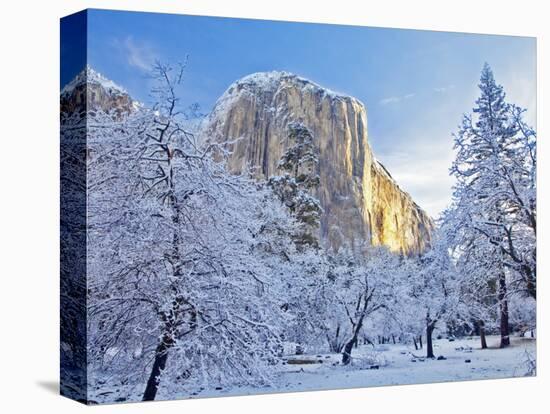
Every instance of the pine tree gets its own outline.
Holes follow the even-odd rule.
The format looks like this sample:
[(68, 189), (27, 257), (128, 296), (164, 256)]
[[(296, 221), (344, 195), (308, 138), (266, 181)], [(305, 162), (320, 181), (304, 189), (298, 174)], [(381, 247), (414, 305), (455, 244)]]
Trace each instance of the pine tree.
[(322, 209), (318, 200), (309, 193), (318, 188), (320, 181), (317, 171), (319, 163), (318, 154), (312, 131), (301, 123), (293, 122), (288, 125), (288, 140), (293, 143), (283, 154), (278, 164), (279, 170), (283, 171), (284, 175), (271, 177), (268, 182), (280, 199), (289, 209), (300, 225), (294, 237), (297, 246), (303, 248), (307, 246), (314, 247), (319, 247), (318, 234)]
[(490, 284), (494, 286), (500, 307), (501, 347), (509, 345), (508, 301), (511, 284), (517, 292), (520, 282), (530, 296), (535, 297), (536, 217), (535, 191), (531, 190), (536, 188), (535, 179), (536, 158), (533, 147), (535, 133), (523, 123), (521, 109), (507, 103), (503, 87), (497, 84), (489, 65), (485, 64), (482, 71), (479, 87), (481, 93), (473, 110), (474, 115), (464, 115), (461, 126), (455, 140), (456, 158), (451, 168), (451, 173), (456, 179), (452, 207), (444, 214), (444, 221), (455, 246), (463, 249), (477, 249), (494, 252), (496, 260), (490, 261), (490, 266), (484, 274)]

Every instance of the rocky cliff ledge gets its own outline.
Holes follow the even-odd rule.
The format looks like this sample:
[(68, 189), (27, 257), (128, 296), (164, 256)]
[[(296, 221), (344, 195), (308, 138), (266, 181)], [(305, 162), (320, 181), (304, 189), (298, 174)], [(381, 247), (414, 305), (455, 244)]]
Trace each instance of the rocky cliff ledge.
[[(60, 94), (60, 110), (62, 114), (72, 114), (82, 112), (93, 112), (99, 110), (109, 113), (110, 112), (118, 116), (129, 113), (141, 107), (140, 103), (132, 99), (124, 89), (94, 70), (90, 66), (86, 66), (72, 81), (65, 85)], [(88, 116), (94, 116), (89, 113)]]
[(312, 130), (318, 145), (320, 157), (319, 174), (321, 183), (316, 195), (320, 200), (324, 210), (321, 226), (322, 239), (332, 248), (337, 248), (345, 243), (355, 244), (365, 239), (375, 245), (386, 245), (393, 251), (409, 254), (421, 252), (429, 245), (433, 226), (432, 220), (412, 199), (409, 194), (401, 190), (390, 174), (374, 157), (368, 141), (366, 108), (361, 102), (352, 97), (334, 93), (310, 81), (286, 72), (269, 72), (250, 75), (232, 84), (218, 101), (202, 128), (202, 134), (206, 139), (221, 142), (231, 141), (229, 148), (232, 152), (228, 161), (229, 169), (237, 174), (249, 166), (255, 167), (258, 177), (278, 176), (277, 164), (283, 152), (289, 145), (287, 134), (288, 122), (301, 121)]

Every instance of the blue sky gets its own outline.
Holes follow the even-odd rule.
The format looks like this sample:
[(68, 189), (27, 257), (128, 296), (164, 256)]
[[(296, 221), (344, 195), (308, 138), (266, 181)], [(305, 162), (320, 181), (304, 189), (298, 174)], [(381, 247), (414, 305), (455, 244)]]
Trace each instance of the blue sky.
[[(217, 99), (233, 81), (253, 72), (275, 70), (286, 70), (310, 79), (323, 86), (358, 98), (367, 106), (369, 138), (375, 154), (387, 167), (402, 188), (409, 192), (418, 203), (434, 216), (450, 201), (452, 181), (447, 172), (452, 158), (452, 136), (463, 113), (471, 110), (477, 95), (477, 84), (483, 63), (488, 62), (494, 70), (497, 81), (504, 86), (510, 100), (529, 109), (529, 121), (534, 124), (536, 109), (536, 43), (534, 38), (483, 35), (316, 24), (126, 12), (91, 10), (88, 14), (88, 61), (95, 69), (122, 86), (136, 99), (147, 103), (149, 82), (145, 74), (155, 58), (169, 63), (181, 61), (189, 54), (189, 62), (183, 96), (184, 103), (199, 103), (204, 112), (209, 111)], [(62, 73), (62, 86), (75, 75), (79, 64), (75, 62)]]

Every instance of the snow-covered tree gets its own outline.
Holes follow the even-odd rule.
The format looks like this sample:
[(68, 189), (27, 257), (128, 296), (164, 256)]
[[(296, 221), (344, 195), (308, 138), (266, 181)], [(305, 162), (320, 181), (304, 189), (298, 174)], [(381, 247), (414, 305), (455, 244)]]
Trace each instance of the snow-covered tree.
[(424, 325), (426, 337), (426, 354), (428, 358), (434, 358), (432, 335), (438, 324), (442, 325), (453, 319), (460, 311), (460, 282), (445, 241), (441, 236), (436, 234), (431, 249), (417, 259), (410, 260), (407, 284), (410, 288), (408, 296), (413, 299), (410, 310), (414, 309), (424, 320)]
[(60, 167), (60, 249), (61, 263), (60, 272), (61, 330), (61, 347), (61, 393), (79, 399), (83, 397), (86, 386), (87, 361), (86, 356), (86, 212), (86, 108), (77, 108), (71, 113), (61, 112)]
[(288, 301), (284, 308), (288, 310), (287, 324), (285, 331), (285, 340), (291, 344), (295, 345), (294, 351), (298, 353), (326, 351), (326, 338), (330, 330), (328, 327), (332, 309), (333, 291), (334, 286), (327, 276), (329, 266), (327, 258), (322, 250), (310, 249), (299, 249), (281, 271), (285, 271), (298, 282), (288, 286)]
[(536, 298), (536, 134), (523, 120), (523, 110), (506, 102), (503, 88), (496, 83), (490, 66), (484, 65), (479, 86), (481, 92), (472, 115), (464, 115), (461, 126), (455, 137), (456, 158), (450, 170), (456, 180), (451, 208), (444, 214), (444, 222), (452, 231), (451, 243), (458, 254), (468, 254), (467, 249), (493, 252), (492, 268), (486, 270), (485, 282), (496, 286), (500, 310), (501, 346), (509, 345), (508, 294), (510, 287), (516, 292), (521, 290), (531, 297)]
[(288, 139), (292, 144), (284, 153), (279, 162), (278, 167), (285, 175), (269, 177), (269, 184), (282, 201), (290, 210), (296, 219), (299, 225), (295, 235), (296, 244), (301, 247), (319, 247), (319, 227), (322, 210), (319, 201), (310, 193), (319, 186), (318, 163), (319, 165), (318, 153), (311, 130), (301, 123), (292, 121), (288, 126)]
[(302, 279), (300, 274), (283, 271), (294, 251), (294, 244), (287, 233), (294, 222), (270, 190), (245, 177), (228, 174), (222, 161), (215, 160), (208, 147), (200, 147), (179, 120), (177, 91), (184, 69), (173, 70), (168, 66), (158, 64), (154, 69), (159, 85), (153, 91), (158, 103), (150, 110), (144, 109), (120, 121), (95, 118), (89, 125), (91, 152), (89, 200), (90, 354), (95, 368), (124, 384), (132, 383), (138, 388), (146, 381), (143, 400), (156, 398), (162, 377), (166, 393), (232, 384), (257, 384), (269, 381), (268, 365), (275, 363), (282, 348), (282, 339), (287, 316), (284, 309), (289, 294)]
[(503, 177), (508, 186), (506, 197), (509, 208), (510, 221), (514, 224), (508, 227), (506, 234), (507, 249), (503, 251), (508, 258), (507, 266), (514, 270), (518, 277), (512, 281), (512, 288), (516, 291), (522, 291), (531, 298), (536, 299), (536, 235), (537, 228), (536, 197), (536, 170), (537, 166), (536, 141), (536, 132), (524, 121), (523, 116), (526, 110), (511, 104), (508, 109), (511, 122), (515, 130), (514, 140), (507, 150), (506, 164), (503, 169)]
[(461, 300), (464, 305), (464, 314), (462, 315), (465, 320), (470, 321), (480, 338), (480, 344), (482, 349), (488, 348), (485, 335), (487, 330), (494, 330), (500, 314), (499, 308), (500, 304), (498, 298), (498, 289), (495, 278), (488, 278), (487, 275), (495, 270), (500, 264), (500, 257), (495, 247), (482, 241), (481, 245), (474, 247), (472, 244), (457, 255), (455, 267), (461, 276), (461, 283), (460, 290)]
[[(378, 313), (386, 312), (393, 313), (395, 281), (399, 279), (398, 269), (400, 260), (398, 256), (390, 252), (384, 247), (365, 246), (360, 252), (353, 253), (348, 249), (342, 248), (333, 256), (329, 276), (331, 297), (324, 327), (326, 336), (333, 351), (342, 353), (342, 362), (345, 366), (350, 363), (353, 348), (358, 345), (359, 339), (368, 335), (363, 332), (368, 321)], [(382, 326), (372, 327), (380, 332)]]

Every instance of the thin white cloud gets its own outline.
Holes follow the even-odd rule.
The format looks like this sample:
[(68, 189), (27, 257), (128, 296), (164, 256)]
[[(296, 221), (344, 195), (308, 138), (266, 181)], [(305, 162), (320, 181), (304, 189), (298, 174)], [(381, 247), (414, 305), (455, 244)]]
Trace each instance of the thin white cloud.
[(434, 91), (438, 93), (445, 93), (455, 88), (455, 85), (453, 84), (451, 84), (446, 86), (440, 87), (438, 87), (434, 88)]
[(144, 71), (149, 71), (157, 58), (157, 54), (153, 48), (149, 43), (141, 42), (136, 41), (131, 35), (123, 39), (115, 39), (113, 43), (115, 46), (126, 58), (128, 65), (132, 66)]
[[(452, 198), (452, 187), (455, 181), (449, 174), (449, 169), (456, 154), (453, 149), (452, 133), (456, 131), (463, 113), (471, 113), (480, 92), (477, 86), (477, 76), (467, 83), (453, 84), (441, 84), (418, 97), (420, 102), (426, 98), (426, 103), (422, 105), (423, 110), (411, 117), (409, 112), (395, 113), (394, 125), (389, 131), (378, 137), (371, 137), (375, 155), (388, 169), (400, 187), (409, 193), (415, 201), (433, 217), (438, 217), (442, 210), (448, 206)], [(536, 79), (534, 66), (510, 65), (501, 69), (495, 68), (495, 76), (497, 83), (502, 84), (507, 95), (507, 101), (527, 108), (526, 121), (534, 126), (536, 119)], [(386, 103), (393, 103), (401, 102), (398, 97)], [(437, 106), (433, 101), (437, 97)]]
[(400, 102), (402, 100), (398, 97), (388, 97), (390, 98), (385, 98), (379, 101), (381, 102), (378, 102), (382, 105), (386, 105), (388, 104)]
[(414, 93), (410, 93), (402, 96), (394, 96), (382, 99), (378, 102), (382, 105), (395, 104), (401, 102), (401, 101), (409, 99), (415, 96), (415, 94)]
[(411, 195), (416, 202), (435, 219), (449, 204), (451, 199), (452, 187), (454, 180), (449, 174), (449, 168), (453, 159), (453, 154), (450, 140), (448, 145), (429, 145), (417, 141), (416, 145), (408, 147), (405, 151), (401, 150), (377, 155), (380, 160), (388, 169), (400, 187)]
[(396, 128), (392, 129), (391, 136), (370, 137), (376, 156), (388, 169), (400, 187), (411, 195), (414, 201), (431, 216), (435, 219), (449, 205), (451, 201), (454, 178), (449, 175), (449, 169), (455, 157), (452, 134), (460, 121), (461, 114), (460, 110), (471, 98), (467, 97), (463, 99), (448, 99), (444, 104), (436, 106), (427, 106), (426, 112), (412, 118), (403, 113), (396, 118)]

